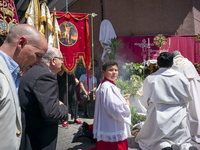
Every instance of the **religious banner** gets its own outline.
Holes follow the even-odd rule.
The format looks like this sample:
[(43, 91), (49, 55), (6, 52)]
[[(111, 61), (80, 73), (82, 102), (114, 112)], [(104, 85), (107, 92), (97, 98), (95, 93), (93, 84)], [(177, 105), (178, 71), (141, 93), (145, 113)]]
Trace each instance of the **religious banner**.
[(34, 26), (39, 32), (40, 26), (40, 5), (38, 0), (31, 0), (25, 14), (25, 18), (27, 19), (27, 24)]
[[(120, 56), (118, 61), (121, 63), (128, 63), (132, 62), (137, 63), (141, 63), (148, 60), (149, 58), (152, 60), (156, 60), (159, 55), (159, 46), (157, 46), (154, 42), (154, 40), (155, 36), (134, 36), (132, 37), (118, 37), (117, 40), (122, 40), (121, 45), (122, 48), (120, 49), (118, 55)], [(160, 52), (170, 52), (170, 53), (176, 50), (180, 51), (182, 55), (190, 60), (191, 62), (196, 63), (200, 63), (200, 55), (199, 48), (200, 50), (200, 45), (198, 42), (196, 45), (195, 40), (197, 39), (192, 39), (193, 35), (187, 36), (180, 36), (176, 35), (174, 36), (165, 36), (167, 40), (165, 44), (160, 48)], [(148, 48), (148, 38), (149, 40), (149, 44), (150, 48)]]
[(25, 16), (27, 19), (27, 24), (33, 26), (45, 36), (46, 40), (47, 40), (48, 46), (53, 47), (60, 49), (58, 42), (58, 38), (60, 35), (60, 29), (55, 15), (52, 15), (55, 13), (50, 14), (49, 8), (48, 7), (46, 3), (48, 2), (46, 1), (42, 2), (41, 7), (40, 8), (40, 4), (38, 0), (31, 0), (25, 14)]
[(56, 16), (60, 27), (61, 35), (59, 39), (60, 43), (60, 49), (62, 53), (65, 58), (65, 60), (63, 64), (64, 69), (68, 74), (72, 74), (75, 71), (77, 62), (78, 62), (78, 59), (82, 59), (84, 65), (87, 69), (87, 73), (88, 73), (88, 69), (90, 65), (90, 57), (89, 38), (89, 33), (88, 18), (88, 14), (78, 13), (67, 13), (67, 14), (63, 12), (56, 12)]
[(44, 2), (41, 4), (41, 8), (40, 13), (41, 11), (40, 18), (40, 30), (39, 30), (45, 37), (49, 46), (51, 47), (55, 47), (59, 49), (60, 49), (58, 42), (58, 37), (59, 37), (61, 33), (60, 34), (60, 30), (56, 17), (56, 11), (54, 7), (54, 11), (51, 15), (49, 9), (47, 6), (46, 2)]
[(1, 36), (5, 37), (8, 33), (12, 26), (13, 26), (19, 23), (18, 18), (16, 12), (15, 6), (14, 4), (14, 0), (0, 0), (0, 36)]

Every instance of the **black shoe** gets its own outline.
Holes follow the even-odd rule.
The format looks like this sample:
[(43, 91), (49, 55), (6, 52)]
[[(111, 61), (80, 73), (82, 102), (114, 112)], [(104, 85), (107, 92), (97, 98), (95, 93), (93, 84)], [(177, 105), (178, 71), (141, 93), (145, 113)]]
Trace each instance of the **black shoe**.
[(78, 131), (74, 136), (72, 142), (72, 143), (76, 142), (77, 139), (83, 135), (83, 128), (81, 127), (80, 126)]
[(171, 146), (171, 150), (180, 150), (179, 146), (178, 146), (174, 144)]
[(166, 147), (161, 150), (171, 150), (171, 147)]
[(188, 149), (191, 150), (199, 150), (194, 146), (192, 146)]

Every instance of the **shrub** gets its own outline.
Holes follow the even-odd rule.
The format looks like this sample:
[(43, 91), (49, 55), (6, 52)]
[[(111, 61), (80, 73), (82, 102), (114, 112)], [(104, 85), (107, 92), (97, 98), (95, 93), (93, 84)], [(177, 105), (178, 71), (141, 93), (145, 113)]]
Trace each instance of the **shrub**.
[(131, 114), (131, 131), (133, 129), (133, 125), (137, 124), (138, 123), (142, 122), (146, 120), (146, 116), (138, 114), (137, 111), (138, 110), (134, 107), (132, 107), (130, 108)]

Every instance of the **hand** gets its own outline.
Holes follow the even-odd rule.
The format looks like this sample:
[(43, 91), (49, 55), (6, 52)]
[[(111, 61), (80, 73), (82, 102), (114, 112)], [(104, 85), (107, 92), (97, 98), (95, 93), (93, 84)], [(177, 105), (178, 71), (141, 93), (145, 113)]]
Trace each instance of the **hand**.
[(64, 103), (60, 101), (59, 100), (59, 105), (64, 105)]
[(130, 94), (126, 93), (128, 94), (123, 95), (123, 96), (127, 101), (130, 97)]
[(130, 108), (130, 103), (128, 99), (125, 101), (127, 102), (126, 105), (128, 105)]

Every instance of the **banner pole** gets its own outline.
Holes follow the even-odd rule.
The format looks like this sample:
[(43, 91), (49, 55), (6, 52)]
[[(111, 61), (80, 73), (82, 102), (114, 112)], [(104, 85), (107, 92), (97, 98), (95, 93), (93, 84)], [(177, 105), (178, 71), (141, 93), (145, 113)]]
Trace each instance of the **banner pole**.
[(66, 15), (68, 12), (68, 0), (66, 0)]
[(66, 93), (67, 97), (66, 95), (67, 103), (67, 128), (68, 130), (69, 120), (69, 116), (68, 112), (69, 114), (68, 107), (68, 73), (66, 71), (66, 91), (67, 95)]
[[(91, 27), (92, 41), (92, 61), (93, 75), (93, 89), (94, 87), (94, 75), (95, 77), (94, 72), (94, 46), (93, 33), (93, 15), (91, 15)], [(95, 100), (95, 93), (93, 90), (93, 100)]]

